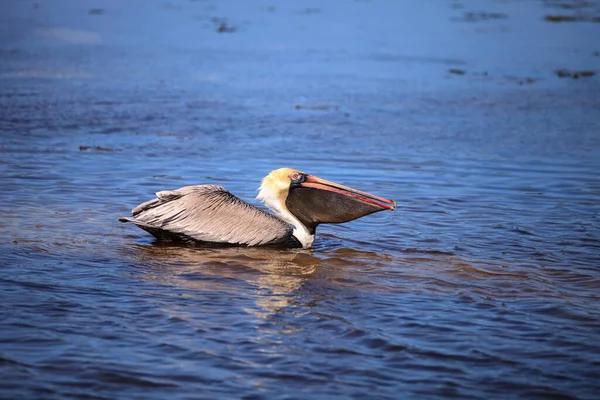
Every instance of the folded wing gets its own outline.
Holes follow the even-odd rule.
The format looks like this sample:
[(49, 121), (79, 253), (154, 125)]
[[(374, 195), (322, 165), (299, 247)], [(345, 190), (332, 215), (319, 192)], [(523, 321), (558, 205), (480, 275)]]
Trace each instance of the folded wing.
[(156, 193), (157, 198), (141, 204), (132, 210), (132, 217), (121, 217), (120, 221), (133, 223), (160, 239), (183, 241), (193, 241), (253, 246), (281, 244), (294, 240), (292, 226), (272, 215), (242, 200), (228, 192), (225, 188), (215, 185), (201, 185), (197, 186), (186, 186), (174, 191), (163, 191)]

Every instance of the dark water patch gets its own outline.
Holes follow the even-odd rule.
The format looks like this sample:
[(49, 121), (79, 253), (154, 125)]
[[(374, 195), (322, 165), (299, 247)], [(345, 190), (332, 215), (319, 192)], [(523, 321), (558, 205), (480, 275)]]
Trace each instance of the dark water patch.
[(298, 104), (294, 107), (298, 110), (305, 109), (319, 111), (328, 111), (330, 110), (337, 111), (339, 110), (339, 106), (335, 105), (321, 104), (316, 104), (302, 105)]
[(449, 68), (448, 73), (459, 75), (463, 75), (467, 72), (465, 70), (459, 69), (450, 69)]
[(507, 14), (495, 12), (474, 11), (464, 12), (464, 14), (462, 17), (456, 20), (458, 21), (474, 23), (477, 22), (493, 20), (505, 19), (509, 18)]
[(80, 151), (94, 150), (99, 151), (109, 152), (116, 151), (122, 151), (122, 149), (114, 149), (109, 147), (93, 146), (86, 146), (80, 145), (79, 148)]
[(229, 25), (225, 22), (220, 22), (217, 27), (216, 30), (218, 33), (232, 33), (237, 31), (237, 28), (234, 26)]
[(467, 75), (472, 80), (484, 82), (498, 81), (502, 83), (512, 83), (520, 85), (532, 84), (539, 80), (531, 77), (523, 77), (507, 75), (501, 76), (494, 76), (490, 74), (486, 71), (480, 72), (474, 72), (468, 73), (467, 70), (461, 69), (452, 68), (446, 72), (453, 75), (460, 75), (458, 76)]
[(595, 75), (595, 71), (572, 71), (565, 69), (560, 69), (555, 71), (556, 76), (560, 78), (566, 78), (566, 77), (575, 79), (591, 77)]
[(576, 15), (578, 16), (570, 15), (548, 15), (543, 18), (548, 22), (556, 23), (565, 22), (600, 22), (600, 16), (590, 16)]

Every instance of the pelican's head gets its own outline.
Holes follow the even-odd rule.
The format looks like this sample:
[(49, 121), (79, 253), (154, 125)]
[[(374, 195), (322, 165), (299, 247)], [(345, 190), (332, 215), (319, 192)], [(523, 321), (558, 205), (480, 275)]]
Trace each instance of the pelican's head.
[(281, 168), (270, 172), (262, 181), (257, 197), (257, 198), (265, 203), (272, 210), (278, 214), (280, 209), (286, 209), (285, 204), (293, 177), (303, 173), (291, 168)]
[(294, 233), (304, 246), (309, 248), (299, 235), (308, 237), (311, 243), (318, 225), (322, 223), (344, 223), (382, 210), (394, 210), (397, 204), (393, 201), (383, 198), (313, 176), (291, 168), (282, 168), (273, 171), (262, 180), (257, 199), (261, 200), (281, 218), (295, 227)]

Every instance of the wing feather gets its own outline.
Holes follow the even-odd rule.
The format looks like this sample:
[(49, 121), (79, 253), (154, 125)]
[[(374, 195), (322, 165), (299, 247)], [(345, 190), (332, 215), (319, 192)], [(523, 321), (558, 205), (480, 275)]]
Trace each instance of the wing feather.
[(293, 232), (292, 226), (272, 215), (234, 196), (221, 186), (213, 185), (200, 185), (196, 186), (186, 186), (174, 191), (163, 191), (156, 193), (157, 198), (141, 204), (132, 210), (132, 218), (121, 218), (122, 221), (132, 222), (156, 236), (162, 238), (169, 236), (190, 238), (198, 241), (216, 243), (224, 243), (254, 246), (281, 243), (289, 240)]

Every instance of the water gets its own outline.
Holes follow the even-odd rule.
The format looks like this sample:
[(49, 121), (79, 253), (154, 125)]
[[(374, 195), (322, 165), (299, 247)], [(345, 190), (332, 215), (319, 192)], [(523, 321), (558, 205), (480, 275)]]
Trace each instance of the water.
[[(555, 69), (600, 72), (599, 24), (590, 21), (547, 23), (544, 16), (559, 14), (593, 18), (600, 12), (592, 3), (568, 10), (546, 2), (326, 2), (295, 4), (196, 1), (160, 2), (66, 2), (41, 3), (5, 1), (0, 19), (0, 226), (4, 234), (0, 244), (0, 398), (521, 398), (598, 398), (600, 377), (600, 89), (598, 77), (558, 78)], [(116, 221), (155, 192), (191, 184), (220, 183), (242, 199), (253, 200), (261, 178), (271, 170), (285, 165), (398, 201), (398, 211), (379, 213), (345, 225), (320, 227), (313, 250), (200, 249), (160, 245), (143, 231)]]

